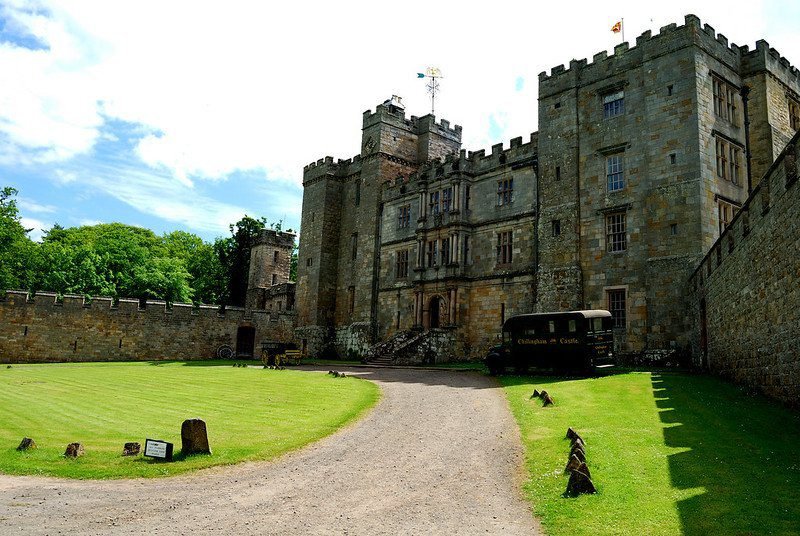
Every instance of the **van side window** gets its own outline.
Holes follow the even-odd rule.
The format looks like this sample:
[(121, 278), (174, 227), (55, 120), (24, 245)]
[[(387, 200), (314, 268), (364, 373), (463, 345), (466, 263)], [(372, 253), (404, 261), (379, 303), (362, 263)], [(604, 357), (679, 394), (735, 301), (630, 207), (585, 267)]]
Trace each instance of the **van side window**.
[(593, 325), (593, 331), (598, 332), (603, 331), (602, 322), (602, 318), (594, 318), (592, 319)]
[(555, 333), (555, 321), (548, 321), (548, 327), (549, 333)]
[(573, 319), (568, 321), (568, 330), (571, 334), (577, 331), (576, 320)]

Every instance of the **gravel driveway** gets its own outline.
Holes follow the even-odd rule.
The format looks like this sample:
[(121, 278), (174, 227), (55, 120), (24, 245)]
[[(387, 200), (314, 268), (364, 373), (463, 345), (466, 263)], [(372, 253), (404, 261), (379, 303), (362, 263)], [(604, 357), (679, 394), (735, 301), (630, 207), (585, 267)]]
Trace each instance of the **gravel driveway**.
[(109, 481), (83, 481), (0, 475), (0, 534), (366, 534), (539, 534), (539, 528), (520, 492), (523, 456), (518, 431), (503, 394), (491, 379), (474, 373), (405, 369), (355, 368), (347, 371), (378, 383), (384, 397), (364, 419), (312, 445), (271, 462), (244, 463), (233, 467), (220, 467), (174, 478)]

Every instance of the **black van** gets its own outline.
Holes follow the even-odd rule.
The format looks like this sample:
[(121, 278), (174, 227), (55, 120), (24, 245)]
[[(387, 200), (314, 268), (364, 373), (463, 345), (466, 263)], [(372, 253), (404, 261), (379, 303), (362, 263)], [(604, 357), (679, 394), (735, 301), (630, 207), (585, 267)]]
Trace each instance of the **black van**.
[(503, 325), (503, 341), (501, 345), (493, 347), (487, 355), (485, 362), (491, 374), (501, 374), (510, 366), (520, 374), (532, 369), (562, 373), (588, 375), (614, 364), (613, 347), (613, 320), (610, 312), (605, 310), (584, 310), (578, 311), (525, 314), (510, 317)]

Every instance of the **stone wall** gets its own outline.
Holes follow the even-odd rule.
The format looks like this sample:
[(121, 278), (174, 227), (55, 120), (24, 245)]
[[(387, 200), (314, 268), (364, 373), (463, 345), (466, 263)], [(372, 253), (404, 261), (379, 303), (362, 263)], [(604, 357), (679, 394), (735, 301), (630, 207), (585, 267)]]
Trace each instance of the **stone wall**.
[(800, 152), (800, 133), (792, 140), (759, 184), (725, 232), (716, 242), (690, 279), (689, 283), (694, 324), (694, 354), (696, 362), (714, 372), (794, 406), (800, 407), (800, 261), (800, 189), (797, 181), (798, 172), (797, 157)]
[(53, 293), (40, 293), (31, 299), (26, 292), (8, 291), (0, 302), (0, 363), (36, 362), (157, 360), (169, 359), (190, 360), (213, 359), (221, 345), (227, 345), (239, 352), (237, 337), (240, 328), (252, 328), (255, 356), (260, 355), (260, 343), (265, 340), (292, 341), (295, 316), (293, 312), (246, 311), (238, 307), (228, 307), (223, 311), (217, 306), (194, 306), (187, 304), (172, 304), (169, 308), (165, 302), (148, 302), (144, 308), (136, 299), (120, 299), (115, 305), (111, 298), (100, 297), (87, 301), (81, 296), (65, 296), (60, 302)]

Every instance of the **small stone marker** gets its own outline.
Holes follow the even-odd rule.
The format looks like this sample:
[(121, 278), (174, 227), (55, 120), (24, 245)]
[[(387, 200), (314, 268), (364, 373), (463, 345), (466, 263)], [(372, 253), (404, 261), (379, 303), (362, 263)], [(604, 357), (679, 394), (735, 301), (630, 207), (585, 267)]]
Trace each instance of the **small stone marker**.
[(584, 474), (591, 479), (591, 475), (587, 466), (586, 463), (581, 463), (579, 467), (578, 466), (577, 471), (582, 473)]
[(135, 456), (139, 454), (141, 449), (140, 443), (136, 442), (126, 442), (124, 445), (122, 456)]
[(76, 458), (85, 454), (85, 450), (82, 444), (77, 442), (68, 444), (65, 452), (63, 456), (70, 458)]
[(570, 472), (576, 470), (581, 467), (582, 463), (575, 455), (571, 455), (567, 464), (565, 468), (565, 472)]
[(24, 437), (16, 450), (19, 451), (26, 451), (32, 449), (36, 449), (37, 445), (33, 439)]
[(208, 442), (206, 423), (200, 419), (188, 419), (183, 422), (181, 431), (182, 447), (181, 453), (185, 455), (198, 454), (212, 454)]
[(580, 436), (570, 427), (569, 427), (566, 433), (566, 438), (569, 439), (573, 440)]
[(172, 461), (174, 445), (171, 443), (159, 440), (147, 439), (146, 438), (144, 455), (150, 457), (166, 461)]
[(544, 392), (542, 397), (543, 403), (543, 407), (554, 405), (554, 401), (550, 395), (545, 392)]
[(575, 470), (570, 473), (570, 476), (565, 494), (569, 496), (576, 496), (580, 494), (593, 494), (597, 492), (590, 477), (586, 474), (578, 470)]
[(573, 447), (577, 445), (578, 446), (585, 449), (585, 443), (582, 439), (581, 437), (577, 436), (572, 440), (571, 444)]
[(536, 398), (540, 397), (540, 394), (538, 390), (536, 389), (534, 389), (533, 393), (530, 398)]
[(571, 457), (574, 456), (578, 458), (580, 462), (585, 463), (586, 461), (586, 457), (585, 452), (582, 448), (578, 447), (576, 448), (574, 447), (570, 452), (569, 456)]

